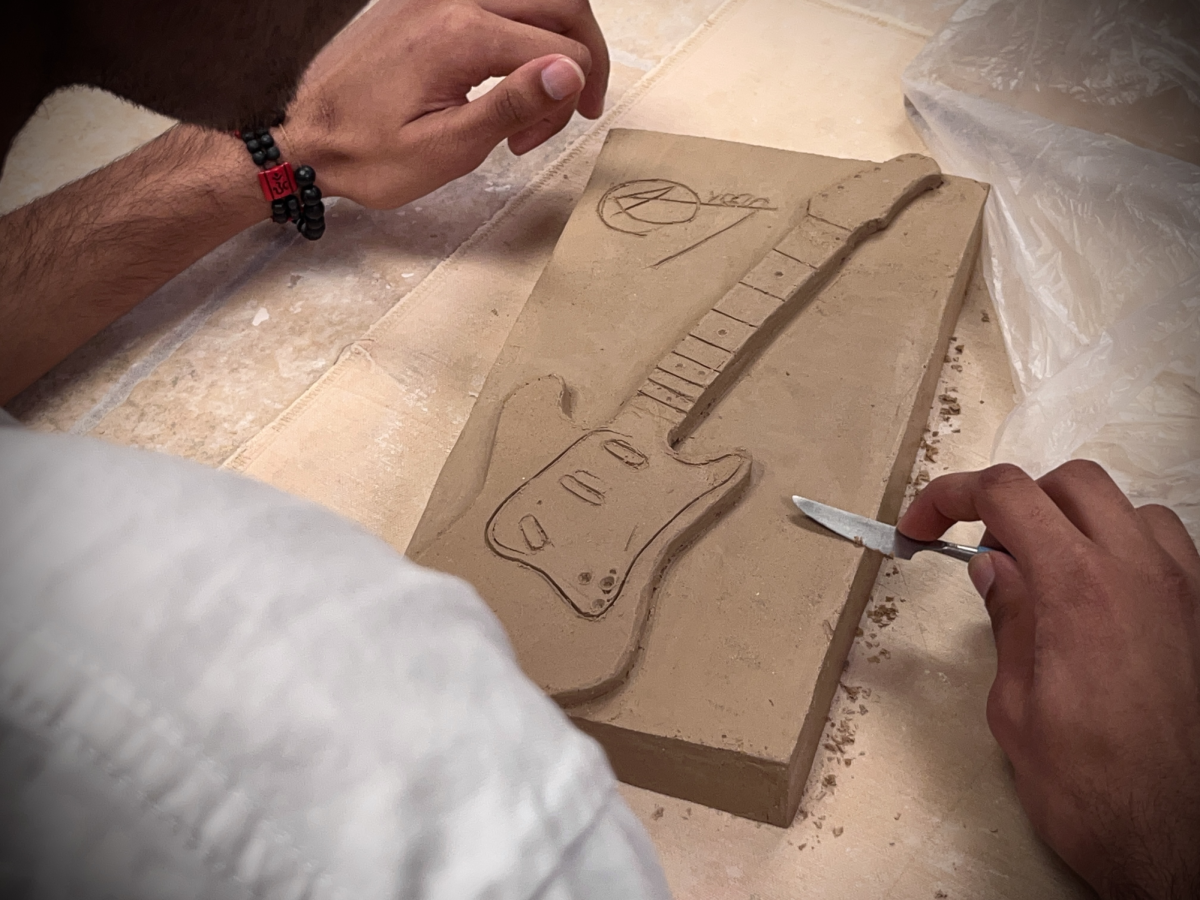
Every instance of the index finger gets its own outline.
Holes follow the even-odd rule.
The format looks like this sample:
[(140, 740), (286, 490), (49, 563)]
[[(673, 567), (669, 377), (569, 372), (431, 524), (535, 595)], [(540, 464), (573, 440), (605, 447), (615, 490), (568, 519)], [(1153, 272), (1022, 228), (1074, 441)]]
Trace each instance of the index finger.
[(934, 540), (956, 522), (982, 520), (987, 528), (1018, 561), (1024, 561), (1051, 546), (1057, 546), (1086, 539), (1040, 486), (1020, 468), (1009, 464), (1001, 464), (981, 471), (946, 475), (933, 480), (915, 499), (896, 527), (904, 534), (916, 540)]
[(585, 46), (590, 53), (591, 62), (585, 87), (580, 96), (578, 111), (589, 118), (598, 118), (603, 112), (610, 68), (609, 55), (604, 37), (587, 0), (481, 0), (480, 6), (485, 10), (517, 22), (560, 34)]

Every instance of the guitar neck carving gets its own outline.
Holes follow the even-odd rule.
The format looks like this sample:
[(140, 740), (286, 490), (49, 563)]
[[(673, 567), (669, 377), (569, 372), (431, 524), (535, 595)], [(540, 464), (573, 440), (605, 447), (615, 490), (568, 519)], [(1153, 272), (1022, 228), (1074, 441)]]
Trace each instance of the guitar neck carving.
[(633, 415), (647, 413), (667, 424), (667, 442), (673, 446), (692, 432), (760, 349), (822, 288), (841, 263), (862, 240), (886, 226), (912, 198), (942, 183), (938, 165), (925, 156), (905, 155), (867, 169), (814, 195), (801, 222), (692, 326), (688, 333), (655, 367), (624, 410)]

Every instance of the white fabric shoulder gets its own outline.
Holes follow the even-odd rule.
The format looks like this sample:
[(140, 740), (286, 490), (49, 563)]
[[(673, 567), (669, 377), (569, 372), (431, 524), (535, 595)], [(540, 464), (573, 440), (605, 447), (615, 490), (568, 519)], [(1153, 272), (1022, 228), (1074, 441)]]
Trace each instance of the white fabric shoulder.
[(499, 625), (467, 584), (414, 566), (386, 544), (326, 511), (249, 480), (148, 452), (111, 447), (96, 441), (3, 428), (0, 432), (0, 894), (121, 900), (471, 898), (666, 896), (665, 886), (641, 828), (623, 806), (601, 750), (520, 674)]

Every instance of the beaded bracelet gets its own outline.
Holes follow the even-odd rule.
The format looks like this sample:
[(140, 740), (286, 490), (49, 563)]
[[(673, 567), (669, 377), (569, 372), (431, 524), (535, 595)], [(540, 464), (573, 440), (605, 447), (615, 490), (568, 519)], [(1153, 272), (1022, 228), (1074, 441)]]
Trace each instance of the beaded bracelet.
[(263, 168), (258, 177), (264, 196), (271, 205), (272, 220), (280, 224), (295, 222), (298, 230), (306, 239), (316, 241), (325, 232), (324, 207), (320, 190), (315, 184), (316, 172), (311, 166), (303, 165), (293, 170), (289, 162), (279, 162), (280, 151), (268, 129), (246, 129), (238, 135), (244, 142), (255, 164)]

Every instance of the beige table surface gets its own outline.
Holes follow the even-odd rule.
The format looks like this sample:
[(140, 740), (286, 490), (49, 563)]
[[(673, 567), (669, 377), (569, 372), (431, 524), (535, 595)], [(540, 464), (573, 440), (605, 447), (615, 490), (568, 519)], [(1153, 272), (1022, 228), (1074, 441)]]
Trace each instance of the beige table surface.
[[(813, 152), (877, 159), (922, 147), (902, 113), (899, 72), (957, 4), (935, 0), (865, 0), (855, 5), (804, 0), (602, 0), (593, 4), (614, 50), (613, 111), (597, 128), (580, 120), (550, 145), (518, 161), (499, 149), (479, 172), (401, 210), (374, 214), (341, 200), (332, 211), (329, 238), (316, 247), (298, 246), (267, 224), (247, 232), (190, 269), (8, 406), (33, 428), (87, 433), (219, 465), (249, 441), (261, 460), (287, 446), (287, 430), (272, 424), (352, 347), (369, 356), (363, 336), (382, 315), (415, 333), (410, 370), (391, 387), (405, 402), (397, 424), (421, 451), (396, 466), (412, 500), (390, 513), (391, 540), (401, 546), (493, 358), (549, 250), (512, 244), (511, 235), (540, 203), (569, 207), (571, 192), (589, 167), (603, 129), (617, 124), (746, 141)], [(995, 664), (987, 619), (959, 564), (936, 556), (884, 566), (836, 698), (797, 822), (784, 831), (634, 788), (622, 790), (649, 830), (680, 898), (905, 897), (1078, 897), (1088, 892), (1034, 837), (1016, 802), (1009, 769), (984, 724), (983, 705)], [(993, 433), (1012, 403), (1008, 367), (986, 290), (978, 276), (969, 289), (913, 481), (987, 463)], [(12, 208), (138, 145), (170, 124), (94, 91), (75, 90), (54, 97), (20, 138), (0, 180), (0, 210)], [(472, 280), (487, 275), (489, 253), (526, 254), (526, 266), (509, 266), (490, 309), (474, 316)], [(342, 510), (383, 532), (361, 497)], [(284, 485), (336, 507), (344, 501), (301, 482)], [(546, 172), (563, 174), (562, 196), (546, 200)], [(788, 115), (762, 115), (785, 98)], [(714, 66), (721, 70), (720, 89), (711, 88)]]

